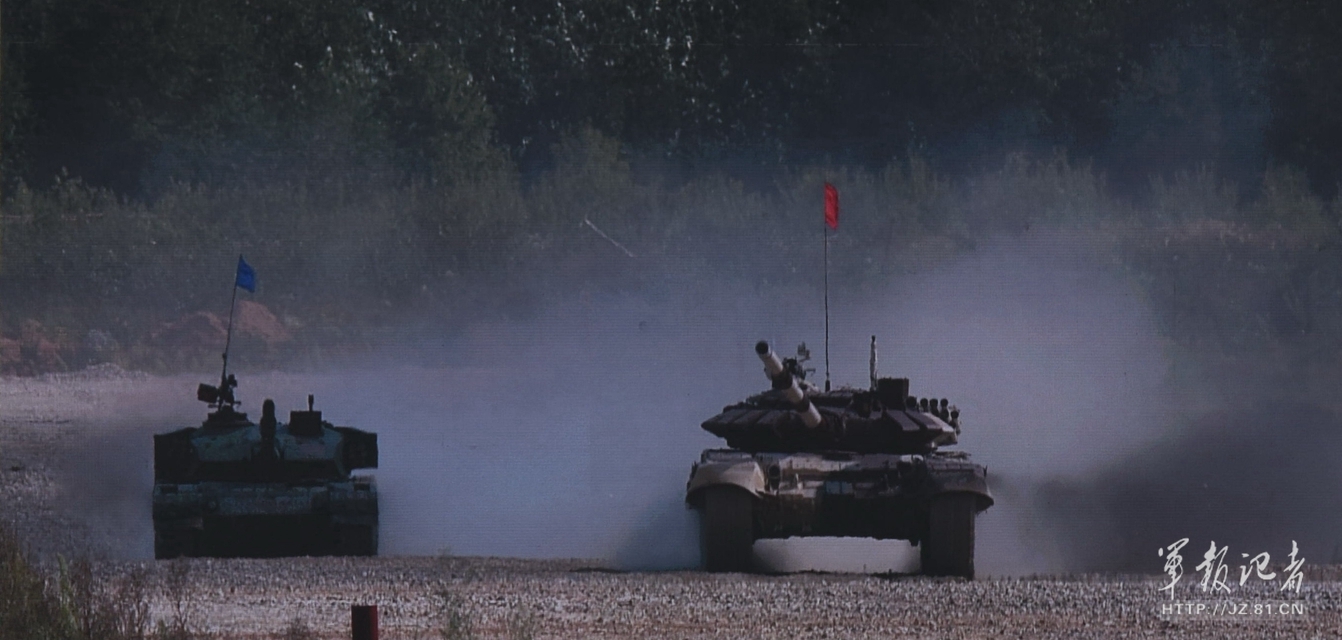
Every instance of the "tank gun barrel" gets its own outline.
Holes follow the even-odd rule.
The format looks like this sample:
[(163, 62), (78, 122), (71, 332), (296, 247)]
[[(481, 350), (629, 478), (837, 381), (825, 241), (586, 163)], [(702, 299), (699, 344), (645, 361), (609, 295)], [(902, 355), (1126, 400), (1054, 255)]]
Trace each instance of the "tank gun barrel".
[(758, 341), (755, 347), (756, 353), (764, 365), (766, 375), (771, 381), (785, 371), (781, 360), (772, 350), (767, 341)]
[(792, 406), (807, 427), (816, 428), (821, 424), (822, 418), (815, 406), (808, 398), (797, 377), (772, 350), (767, 341), (759, 341), (754, 349), (764, 365), (766, 374), (769, 378), (774, 389), (782, 391), (784, 397)]

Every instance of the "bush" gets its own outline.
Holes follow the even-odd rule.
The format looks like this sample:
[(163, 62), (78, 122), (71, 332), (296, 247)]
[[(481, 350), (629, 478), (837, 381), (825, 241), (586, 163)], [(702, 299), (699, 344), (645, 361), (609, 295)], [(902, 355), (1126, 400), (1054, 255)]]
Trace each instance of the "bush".
[(317, 640), (318, 637), (315, 631), (300, 617), (294, 617), (290, 621), (281, 637), (284, 640)]
[(474, 613), (470, 609), (469, 603), (460, 595), (446, 589), (442, 589), (436, 593), (439, 608), (438, 613), (440, 620), (440, 635), (443, 640), (472, 640), (476, 637)]
[[(904, 274), (933, 268), (996, 236), (1014, 237), (1041, 226), (1063, 227), (1133, 273), (1177, 339), (1206, 334), (1232, 347), (1304, 328), (1317, 330), (1342, 309), (1325, 308), (1342, 290), (1342, 271), (1305, 250), (1326, 246), (1338, 232), (1337, 206), (1312, 195), (1302, 173), (1286, 167), (1270, 167), (1256, 200), (1241, 202), (1235, 187), (1206, 170), (1151, 181), (1148, 207), (1111, 195), (1103, 175), (1060, 154), (1040, 160), (1012, 154), (999, 169), (953, 183), (916, 156), (876, 171), (819, 164), (776, 173), (773, 187), (749, 186), (727, 171), (702, 171), (675, 182), (643, 174), (618, 141), (589, 129), (572, 134), (554, 148), (558, 167), (525, 180), (498, 161), (435, 180), (408, 181), (375, 172), (339, 172), (297, 183), (252, 183), (221, 187), (173, 184), (151, 203), (128, 201), (70, 179), (43, 191), (18, 188), (8, 200), (0, 251), (0, 373), (30, 373), (111, 361), (126, 367), (161, 371), (214, 366), (220, 344), (196, 337), (187, 350), (170, 347), (162, 334), (166, 324), (205, 310), (223, 317), (237, 253), (244, 253), (259, 273), (260, 290), (252, 297), (292, 331), (292, 340), (273, 343), (235, 334), (235, 362), (240, 368), (302, 365), (376, 344), (372, 336), (431, 317), (435, 335), (503, 317), (525, 317), (550, 301), (590, 293), (650, 291), (663, 284), (733, 280), (754, 285), (816, 287), (822, 258), (821, 184), (829, 180), (840, 188), (841, 228), (829, 236), (831, 286), (867, 290)], [(1171, 287), (1171, 279), (1194, 271), (1235, 288), (1219, 302), (1188, 296), (1212, 287)], [(1266, 324), (1241, 311), (1246, 306), (1276, 306), (1287, 299), (1284, 309), (1267, 309)]]
[(40, 640), (145, 640), (149, 626), (147, 574), (143, 569), (134, 569), (115, 577), (100, 576), (92, 562), (86, 559), (70, 561), (61, 560), (58, 574), (54, 578), (43, 575), (27, 561), (18, 537), (8, 526), (0, 525), (0, 637)]
[(507, 622), (508, 638), (512, 640), (533, 640), (537, 635), (539, 628), (539, 624), (534, 614), (522, 609), (516, 609), (510, 615)]

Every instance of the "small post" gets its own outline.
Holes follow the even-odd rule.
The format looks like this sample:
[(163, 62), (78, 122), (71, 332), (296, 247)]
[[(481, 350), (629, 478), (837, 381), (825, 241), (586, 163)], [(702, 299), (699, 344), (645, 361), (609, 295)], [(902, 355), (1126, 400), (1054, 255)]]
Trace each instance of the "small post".
[(378, 613), (376, 605), (351, 605), (351, 618), (352, 640), (378, 640)]

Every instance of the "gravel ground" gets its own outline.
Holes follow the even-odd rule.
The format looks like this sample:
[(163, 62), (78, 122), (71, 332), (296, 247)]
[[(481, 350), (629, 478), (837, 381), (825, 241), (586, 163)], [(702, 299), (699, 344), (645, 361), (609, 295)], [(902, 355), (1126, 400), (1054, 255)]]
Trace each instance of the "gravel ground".
[[(972, 582), (906, 576), (804, 573), (785, 575), (711, 575), (694, 572), (616, 572), (594, 561), (443, 557), (396, 557), (332, 559), (125, 561), (126, 536), (143, 538), (147, 523), (119, 529), (85, 519), (60, 480), (74, 453), (88, 445), (87, 426), (109, 397), (127, 395), (144, 376), (107, 368), (72, 375), (0, 380), (0, 511), (18, 530), (36, 557), (47, 563), (58, 554), (114, 558), (101, 565), (103, 573), (120, 577), (138, 568), (148, 572), (153, 616), (166, 622), (180, 616), (202, 635), (217, 638), (278, 638), (296, 620), (323, 638), (347, 638), (351, 604), (378, 604), (383, 638), (436, 638), (451, 617), (469, 620), (482, 637), (777, 637), (1064, 638), (1213, 637), (1342, 638), (1342, 567), (1307, 564), (1300, 594), (1281, 595), (1272, 584), (1234, 585), (1229, 595), (1214, 599), (1196, 590), (1191, 568), (1174, 600), (1160, 590), (1162, 576), (1064, 576), (982, 579)], [(1299, 605), (1301, 613), (1255, 615), (1254, 605)], [(1190, 603), (1208, 605), (1201, 614), (1165, 613), (1161, 608)], [(144, 459), (134, 456), (130, 475), (143, 472)], [(1228, 602), (1245, 606), (1233, 616), (1221, 610)], [(145, 540), (132, 544), (142, 556)], [(147, 517), (147, 508), (133, 513), (134, 518)]]
[[(242, 638), (276, 636), (296, 618), (325, 638), (347, 637), (350, 604), (378, 604), (384, 638), (435, 638), (453, 610), (468, 616), (484, 637), (505, 637), (522, 621), (531, 621), (537, 637), (590, 638), (633, 637), (723, 638), (763, 637), (1056, 638), (1219, 637), (1330, 638), (1342, 636), (1342, 618), (1337, 611), (1342, 582), (1307, 580), (1298, 597), (1280, 598), (1274, 593), (1237, 590), (1231, 600), (1248, 604), (1300, 603), (1306, 614), (1289, 616), (1163, 615), (1160, 607), (1172, 601), (1159, 590), (1158, 576), (1088, 576), (966, 581), (903, 576), (873, 576), (811, 573), (777, 576), (704, 574), (695, 572), (617, 573), (577, 561), (531, 561), (485, 558), (376, 558), (368, 559), (196, 560), (186, 562), (190, 586), (182, 596), (197, 627), (218, 637)], [(1176, 602), (1217, 602), (1189, 589)], [(156, 602), (158, 615), (171, 616), (170, 597)]]

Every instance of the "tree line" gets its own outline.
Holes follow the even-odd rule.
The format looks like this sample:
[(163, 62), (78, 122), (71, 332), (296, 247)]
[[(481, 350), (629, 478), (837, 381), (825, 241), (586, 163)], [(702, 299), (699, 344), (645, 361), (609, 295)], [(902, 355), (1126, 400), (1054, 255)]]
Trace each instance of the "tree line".
[[(0, 372), (17, 371), (37, 353), (55, 354), (70, 367), (105, 358), (146, 369), (173, 369), (191, 358), (163, 352), (165, 324), (222, 305), (220, 289), (241, 251), (263, 273), (264, 304), (303, 342), (267, 353), (272, 364), (354, 342), (418, 315), (452, 326), (533, 311), (549, 296), (625, 291), (731, 276), (755, 287), (812, 286), (821, 183), (839, 184), (845, 214), (831, 257), (837, 286), (872, 287), (972, 250), (987, 238), (1049, 224), (1077, 224), (1140, 284), (1173, 338), (1190, 343), (1211, 336), (1228, 351), (1252, 343), (1307, 340), (1311, 353), (1336, 354), (1342, 335), (1332, 330), (1342, 278), (1329, 258), (1339, 230), (1342, 124), (1337, 8), (1262, 0), (1079, 3), (1068, 0), (941, 1), (669, 0), (641, 4), (549, 1), (291, 0), (10, 0), (4, 2), (0, 118), (4, 195), (0, 257)], [(208, 361), (216, 346), (197, 345)]]
[(875, 169), (914, 152), (952, 175), (1008, 151), (1062, 148), (1072, 157), (1089, 159), (1118, 185), (1144, 186), (1153, 170), (1167, 175), (1205, 165), (1242, 184), (1253, 184), (1269, 162), (1300, 167), (1320, 194), (1331, 195), (1342, 175), (1342, 159), (1332, 152), (1342, 140), (1342, 82), (1339, 8), (1325, 3), (1278, 3), (1267, 0), (1127, 0), (1083, 4), (1065, 0), (856, 0), (671, 0), (651, 3), (482, 0), (463, 4), (394, 0), (249, 0), (233, 3), (169, 0), (10, 0), (3, 5), (4, 67), (0, 88), (5, 180), (43, 187), (65, 175), (128, 197), (154, 197), (174, 181), (216, 184), (262, 178), (309, 179), (335, 170), (387, 172), (402, 179), (449, 182), (503, 165), (532, 176), (553, 164), (552, 147), (565, 135), (590, 126), (668, 171), (831, 162)]

